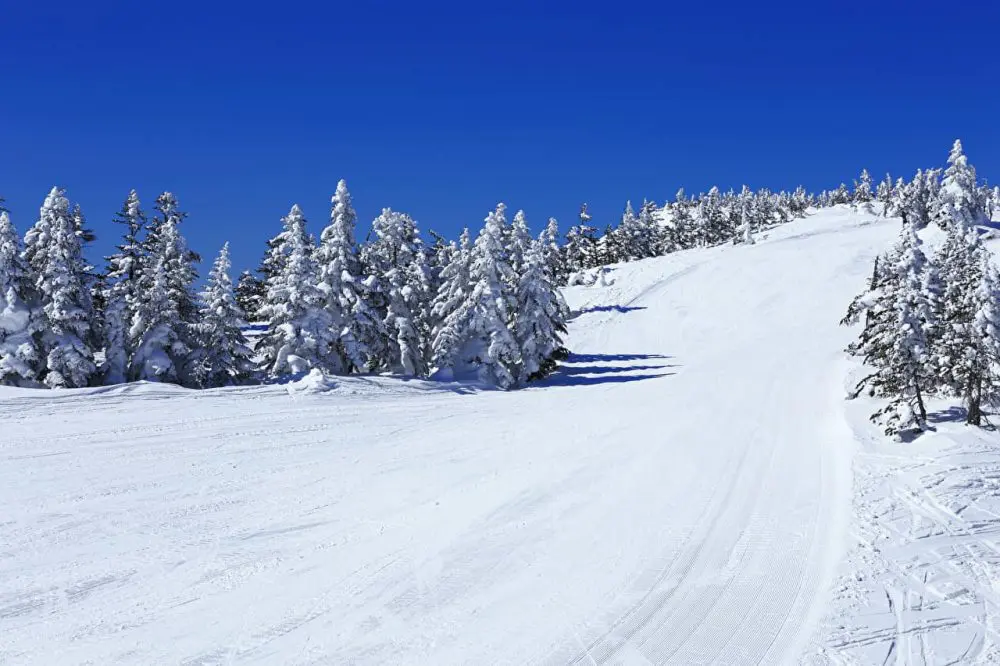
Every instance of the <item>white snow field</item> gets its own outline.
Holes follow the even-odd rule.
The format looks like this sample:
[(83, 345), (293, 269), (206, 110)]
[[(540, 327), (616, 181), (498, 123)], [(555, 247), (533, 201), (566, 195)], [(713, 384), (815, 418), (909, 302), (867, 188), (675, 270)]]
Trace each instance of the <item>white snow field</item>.
[[(584, 312), (570, 324), (571, 363), (546, 385), (511, 393), (388, 378), (308, 378), (293, 385), (195, 392), (153, 384), (58, 392), (0, 389), (0, 664), (657, 664), (922, 663), (989, 657), (995, 633), (1000, 529), (1000, 463), (983, 434), (978, 449), (944, 458), (950, 425), (914, 446), (873, 440), (864, 402), (845, 403), (843, 389), (854, 366), (841, 351), (856, 333), (836, 325), (870, 271), (871, 259), (894, 239), (899, 224), (835, 207), (775, 230), (755, 245), (696, 250), (611, 268), (607, 286), (568, 289), (569, 304)], [(852, 460), (858, 450), (858, 496), (852, 498)]]

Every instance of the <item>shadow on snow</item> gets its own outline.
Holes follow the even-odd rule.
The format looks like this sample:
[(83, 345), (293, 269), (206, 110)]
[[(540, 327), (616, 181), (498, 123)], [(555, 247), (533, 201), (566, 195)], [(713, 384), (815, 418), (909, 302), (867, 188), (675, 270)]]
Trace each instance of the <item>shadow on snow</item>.
[[(584, 386), (591, 385), (635, 382), (669, 376), (675, 372), (650, 373), (655, 370), (665, 370), (677, 366), (670, 364), (652, 364), (630, 365), (635, 361), (662, 360), (671, 358), (665, 355), (643, 354), (570, 354), (560, 365), (559, 369), (548, 378), (533, 385), (538, 386)], [(632, 374), (640, 371), (643, 374)]]
[(647, 309), (647, 306), (634, 306), (612, 305), (606, 306), (594, 306), (581, 309), (574, 312), (572, 316), (574, 317), (589, 313), (606, 312), (626, 313), (641, 310)]

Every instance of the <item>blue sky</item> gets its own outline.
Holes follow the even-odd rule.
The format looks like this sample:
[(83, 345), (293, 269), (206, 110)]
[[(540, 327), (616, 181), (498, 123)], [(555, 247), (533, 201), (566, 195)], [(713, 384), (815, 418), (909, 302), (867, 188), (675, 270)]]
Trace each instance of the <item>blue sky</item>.
[(861, 168), (909, 176), (916, 168), (943, 163), (952, 140), (960, 136), (980, 175), (1000, 182), (996, 34), (1000, 10), (985, 2), (967, 6), (923, 3), (715, 3), (679, 8), (670, 3), (505, 3), (317, 2), (243, 4), (182, 0), (166, 3), (53, 1), (8, 3), (0, 10), (0, 189), (21, 232), (33, 221), (46, 190), (58, 183), (82, 206), (105, 251), (118, 239), (110, 219), (132, 187), (149, 207), (160, 190), (173, 190), (190, 216), (184, 227), (192, 247), (209, 257), (229, 239), (237, 269), (253, 267), (292, 202), (301, 203), (315, 232), (325, 224), (336, 181), (346, 177), (361, 218), (360, 237), (383, 205), (409, 212), (426, 228), (454, 236), (463, 225), (477, 228), (497, 200), (525, 210), (535, 228), (554, 215), (566, 230), (584, 200), (601, 226), (617, 218), (627, 198), (665, 200), (682, 185), (690, 191), (738, 186), (823, 189), (853, 177)]

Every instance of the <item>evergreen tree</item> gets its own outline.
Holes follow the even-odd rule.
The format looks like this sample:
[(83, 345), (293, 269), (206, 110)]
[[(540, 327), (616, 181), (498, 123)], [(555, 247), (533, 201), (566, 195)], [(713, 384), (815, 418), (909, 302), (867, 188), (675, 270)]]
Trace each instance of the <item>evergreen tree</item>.
[[(507, 262), (513, 270), (514, 276), (519, 276), (524, 269), (527, 254), (533, 244), (533, 240), (528, 227), (524, 210), (519, 210), (515, 215), (512, 223), (504, 228), (506, 239), (504, 245), (507, 249)], [(517, 278), (514, 277), (507, 287), (509, 291), (517, 290)]]
[(964, 153), (960, 140), (956, 140), (949, 155), (947, 168), (939, 189), (934, 200), (932, 213), (935, 223), (944, 228), (953, 221), (958, 221), (967, 227), (988, 221), (985, 213), (986, 205), (978, 186), (975, 168), (970, 165)]
[(30, 385), (38, 379), (36, 371), (40, 357), (36, 336), (38, 327), (37, 314), (32, 311), (33, 295), (28, 268), (21, 259), (19, 240), (8, 213), (1, 208), (4, 200), (0, 199), (0, 384), (13, 385)]
[(555, 218), (550, 217), (546, 228), (540, 233), (537, 241), (540, 245), (550, 279), (555, 285), (564, 285), (567, 276), (563, 260), (563, 255), (558, 241), (559, 237), (558, 224)]
[(105, 350), (104, 383), (115, 384), (125, 382), (133, 350), (127, 333), (139, 296), (139, 288), (143, 263), (143, 246), (141, 235), (147, 223), (136, 191), (132, 189), (113, 221), (124, 227), (121, 243), (117, 247), (117, 252), (106, 258), (105, 285), (103, 324), (103, 345)]
[(570, 228), (566, 235), (566, 241), (562, 253), (562, 261), (567, 277), (571, 274), (586, 268), (590, 268), (600, 265), (596, 262), (597, 246), (596, 229), (588, 224), (591, 219), (586, 202), (581, 207), (579, 216), (580, 224)]
[(521, 361), (516, 383), (520, 385), (547, 376), (556, 368), (557, 360), (566, 356), (566, 351), (562, 345), (562, 336), (566, 334), (565, 320), (568, 309), (551, 277), (550, 270), (546, 262), (543, 242), (539, 241), (529, 249), (520, 278), (516, 298), (516, 312), (512, 328), (514, 338), (518, 346)]
[(267, 278), (265, 300), (258, 316), (268, 323), (268, 330), (256, 346), (261, 358), (261, 370), (266, 377), (273, 379), (307, 372), (314, 368), (338, 373), (345, 371), (336, 346), (339, 341), (339, 329), (335, 327), (327, 307), (327, 294), (316, 285), (318, 271), (313, 243), (306, 230), (306, 220), (298, 205), (294, 205), (283, 221), (282, 242), (276, 246), (276, 252), (281, 252), (280, 270)]
[(209, 274), (206, 287), (201, 294), (201, 315), (199, 325), (200, 349), (196, 363), (195, 375), (200, 386), (212, 387), (244, 383), (251, 378), (254, 368), (251, 351), (241, 328), (245, 315), (236, 300), (229, 272), (231, 265), (228, 242), (222, 248)]
[(264, 281), (256, 277), (250, 270), (242, 271), (234, 291), (237, 305), (247, 319), (247, 323), (253, 321), (264, 302), (266, 291), (266, 285)]
[(386, 351), (378, 370), (386, 370), (410, 376), (426, 376), (429, 369), (429, 340), (431, 323), (428, 319), (431, 283), (431, 272), (416, 222), (409, 216), (386, 208), (373, 223), (374, 240), (365, 247), (365, 263), (371, 275), (378, 276), (380, 304), (375, 310), (381, 321), (387, 338), (381, 345)]
[(755, 214), (758, 212), (754, 204), (754, 198), (748, 186), (744, 185), (739, 198), (740, 232), (738, 236), (734, 238), (734, 242), (751, 245), (755, 243), (753, 232)]
[(39, 220), (26, 235), (24, 257), (35, 280), (34, 286), (41, 310), (40, 319), (41, 333), (38, 365), (34, 369), (35, 375), (48, 387), (68, 388), (87, 386), (95, 375), (94, 351), (89, 343), (93, 337), (94, 317), (89, 287), (88, 266), (82, 254), (82, 240), (68, 202), (62, 190), (54, 187), (41, 207)]
[(129, 343), (134, 352), (128, 375), (130, 379), (177, 383), (192, 387), (198, 386), (196, 366), (200, 354), (198, 329), (199, 309), (192, 290), (197, 274), (194, 262), (199, 260), (198, 255), (189, 249), (179, 227), (186, 214), (180, 211), (176, 197), (171, 192), (164, 192), (157, 198), (155, 206), (156, 214), (149, 226), (144, 243), (145, 251), (138, 291), (132, 313), (128, 337)]
[(885, 179), (879, 183), (876, 191), (875, 200), (882, 204), (882, 212), (883, 216), (887, 216), (887, 210), (890, 202), (893, 196), (893, 182), (890, 174), (887, 172)]
[(335, 348), (343, 372), (363, 372), (381, 365), (387, 354), (383, 343), (388, 337), (376, 312), (370, 307), (377, 285), (363, 277), (355, 239), (356, 215), (345, 180), (340, 180), (333, 197), (330, 224), (323, 230), (317, 254), (321, 290), (325, 296), (328, 315), (339, 335)]
[(973, 333), (973, 343), (967, 351), (965, 358), (967, 424), (980, 426), (983, 420), (982, 405), (996, 406), (1000, 400), (1000, 274), (988, 259), (984, 259), (980, 272), (981, 278), (975, 296), (976, 310), (972, 325)]
[(869, 203), (873, 200), (872, 189), (872, 179), (867, 169), (863, 169), (860, 176), (860, 180), (855, 182), (854, 203), (861, 204)]
[(946, 393), (959, 397), (970, 398), (979, 372), (974, 366), (969, 368), (970, 350), (974, 350), (978, 342), (974, 328), (977, 309), (977, 292), (983, 279), (983, 268), (987, 263), (988, 255), (975, 230), (967, 227), (958, 219), (947, 225), (948, 233), (935, 258), (944, 286), (939, 309), (939, 334), (934, 347), (934, 365), (941, 389)]
[(440, 278), (440, 285), (432, 304), (432, 312), (435, 324), (432, 334), (432, 362), (433, 366), (448, 373), (460, 362), (461, 347), (464, 343), (468, 333), (469, 308), (469, 298), (471, 294), (471, 269), (473, 258), (469, 229), (464, 229), (457, 244), (452, 244), (449, 262), (443, 267)]
[(830, 205), (846, 204), (851, 202), (853, 198), (846, 184), (841, 183), (837, 189), (834, 192), (830, 193), (830, 197), (829, 201)]
[(899, 242), (885, 262), (884, 272), (877, 268), (872, 282), (878, 285), (865, 299), (864, 307), (854, 303), (843, 323), (853, 323), (862, 311), (868, 313), (865, 329), (851, 350), (863, 357), (866, 364), (874, 368), (874, 372), (859, 383), (858, 392), (866, 387), (870, 394), (890, 398), (891, 403), (873, 415), (872, 420), (884, 423), (886, 434), (895, 434), (910, 428), (922, 429), (926, 420), (924, 396), (935, 384), (930, 362), (927, 332), (934, 324), (934, 312), (924, 290), (927, 262), (914, 226), (904, 223)]
[[(503, 245), (506, 234), (505, 205), (500, 204), (487, 218), (484, 227), (467, 257), (460, 251), (453, 262), (456, 271), (450, 273), (444, 294), (439, 294), (440, 311), (448, 311), (435, 337), (434, 347), (436, 364), (444, 376), (460, 376), (474, 371), (481, 380), (507, 390), (516, 386), (521, 359), (518, 346), (508, 327), (516, 310), (516, 293), (510, 293), (508, 286), (516, 281), (516, 275), (507, 261), (507, 252)], [(467, 290), (454, 283), (464, 268), (458, 261), (468, 262)]]
[(663, 232), (657, 220), (657, 208), (655, 202), (644, 200), (637, 219), (637, 230), (634, 253), (639, 258), (647, 258), (661, 255), (667, 253), (665, 248), (666, 242)]

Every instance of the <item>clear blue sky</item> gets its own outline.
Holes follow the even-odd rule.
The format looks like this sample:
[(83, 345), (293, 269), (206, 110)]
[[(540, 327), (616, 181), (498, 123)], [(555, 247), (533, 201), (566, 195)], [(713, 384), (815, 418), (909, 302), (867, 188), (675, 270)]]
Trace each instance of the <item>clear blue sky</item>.
[(340, 176), (348, 180), (364, 229), (383, 205), (410, 212), (422, 225), (454, 236), (463, 225), (477, 227), (498, 199), (525, 211), (535, 228), (554, 215), (566, 230), (585, 200), (601, 226), (617, 217), (626, 199), (670, 199), (680, 185), (691, 191), (738, 186), (823, 189), (853, 177), (861, 167), (902, 175), (944, 161), (952, 139), (960, 136), (981, 175), (1000, 182), (1000, 146), (996, 43), (1000, 12), (992, 3), (686, 3), (557, 3), (277, 2), (273, 3), (54, 1), (4, 3), (0, 15), (0, 189), (22, 232), (33, 222), (45, 192), (57, 183), (82, 205), (104, 253), (118, 238), (110, 219), (131, 187), (137, 189), (148, 208), (160, 190), (173, 190), (190, 216), (184, 227), (192, 247), (209, 257), (230, 239), (237, 269), (253, 267), (293, 201), (302, 204), (315, 232), (326, 223), (331, 195)]

